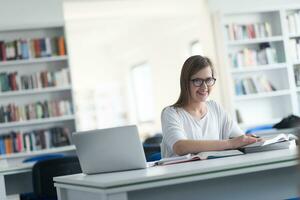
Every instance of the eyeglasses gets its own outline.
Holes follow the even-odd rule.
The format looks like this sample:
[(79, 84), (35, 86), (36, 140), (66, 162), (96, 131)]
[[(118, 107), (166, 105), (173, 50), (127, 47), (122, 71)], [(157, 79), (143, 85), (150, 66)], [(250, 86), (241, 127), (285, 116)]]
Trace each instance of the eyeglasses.
[(191, 81), (195, 87), (201, 87), (203, 84), (204, 82), (206, 85), (206, 86), (210, 87), (214, 85), (216, 81), (216, 79), (212, 77), (205, 79), (196, 78), (191, 80)]

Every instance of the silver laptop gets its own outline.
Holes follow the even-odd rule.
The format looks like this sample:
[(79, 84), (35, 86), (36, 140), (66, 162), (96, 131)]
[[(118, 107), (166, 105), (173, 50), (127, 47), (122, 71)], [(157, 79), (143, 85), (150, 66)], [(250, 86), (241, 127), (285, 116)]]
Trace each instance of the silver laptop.
[(137, 127), (134, 125), (130, 126), (126, 126), (113, 128), (94, 130), (90, 131), (78, 132), (73, 134), (73, 143), (75, 144), (77, 153), (79, 160), (83, 173), (90, 174), (127, 170), (146, 168), (147, 165), (145, 156), (142, 145), (139, 138)]

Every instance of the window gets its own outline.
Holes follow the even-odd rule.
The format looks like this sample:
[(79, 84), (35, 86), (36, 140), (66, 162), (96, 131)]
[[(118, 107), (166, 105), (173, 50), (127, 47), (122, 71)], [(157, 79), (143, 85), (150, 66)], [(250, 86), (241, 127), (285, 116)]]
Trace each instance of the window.
[(134, 99), (135, 99), (135, 105), (137, 118), (138, 122), (146, 122), (153, 121), (154, 119), (154, 106), (153, 87), (151, 69), (148, 63), (143, 63), (133, 67), (131, 71), (132, 82)]
[(190, 43), (190, 56), (197, 55), (204, 55), (203, 49), (201, 43), (197, 40), (196, 40)]

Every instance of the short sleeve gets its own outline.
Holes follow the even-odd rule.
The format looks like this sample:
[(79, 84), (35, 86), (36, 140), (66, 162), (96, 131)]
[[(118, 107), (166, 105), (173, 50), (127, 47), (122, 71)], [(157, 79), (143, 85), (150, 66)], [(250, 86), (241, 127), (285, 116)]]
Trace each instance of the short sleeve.
[(231, 117), (222, 107), (222, 106), (214, 102), (215, 106), (216, 106), (218, 111), (217, 111), (219, 116), (220, 116), (221, 123), (221, 127), (222, 139), (226, 139), (234, 137), (237, 137), (243, 135), (244, 133), (238, 125)]
[(171, 149), (173, 149), (173, 146), (178, 140), (187, 139), (183, 126), (183, 124), (182, 119), (181, 121), (179, 115), (174, 107), (166, 107), (162, 112), (161, 117), (162, 131), (163, 135), (163, 139), (166, 145)]
[(237, 137), (243, 135), (244, 135), (244, 133), (238, 125), (228, 114), (229, 113), (225, 113), (224, 128), (223, 132), (225, 133), (226, 137), (226, 139), (229, 138)]

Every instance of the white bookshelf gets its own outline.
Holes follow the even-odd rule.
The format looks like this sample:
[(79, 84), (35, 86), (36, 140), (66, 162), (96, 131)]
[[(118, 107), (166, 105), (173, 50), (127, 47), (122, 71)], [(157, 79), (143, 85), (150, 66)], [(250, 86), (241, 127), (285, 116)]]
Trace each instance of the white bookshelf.
[[(33, 110), (26, 111), (26, 118), (19, 118), (20, 113), (15, 115), (10, 121), (8, 118), (1, 118), (0, 127), (0, 138), (3, 138), (15, 132), (22, 136), (24, 141), (25, 135), (40, 135), (36, 131), (48, 130), (56, 128), (68, 129), (70, 134), (76, 131), (72, 85), (70, 77), (70, 68), (68, 59), (67, 40), (66, 40), (62, 6), (62, 2), (58, 0), (52, 0), (44, 1), (41, 7), (41, 2), (34, 0), (30, 0), (26, 2), (21, 2), (17, 4), (13, 1), (5, 1), (0, 8), (0, 45), (4, 42), (7, 48), (10, 42), (15, 41), (18, 50), (19, 40), (22, 46), (24, 41), (28, 44), (30, 50), (29, 56), (23, 56), (23, 45), (21, 48), (22, 56), (17, 53), (18, 57), (10, 59), (3, 59), (3, 54), (0, 55), (0, 74), (7, 76), (15, 72), (18, 77), (16, 81), (18, 88), (10, 86), (10, 89), (3, 90), (3, 80), (0, 76), (0, 106), (5, 107), (5, 113), (13, 112), (7, 109), (7, 105), (12, 104), (20, 107), (22, 106), (33, 105)], [(0, 155), (0, 159), (5, 158), (25, 157), (42, 154), (69, 151), (75, 148), (71, 145), (60, 147), (53, 147), (57, 145), (51, 144), (51, 148), (36, 151), (24, 149), (25, 152), (13, 152), (7, 155)], [(64, 48), (60, 48), (60, 53), (57, 49), (57, 39), (63, 37)], [(20, 13), (17, 15), (8, 8), (15, 7)], [(47, 131), (47, 135), (52, 143), (51, 138), (54, 132)], [(37, 141), (30, 136), (30, 145)], [(30, 78), (29, 84), (20, 77)], [(55, 102), (69, 102), (69, 104), (55, 104)], [(29, 11), (31, 9), (39, 9), (38, 13)], [(47, 109), (44, 103), (44, 102), (48, 102)], [(12, 81), (9, 76), (9, 85)], [(42, 75), (47, 78), (42, 80)], [(39, 108), (35, 105), (42, 104)], [(16, 112), (21, 112), (18, 108)], [(36, 111), (36, 115), (31, 113)], [(55, 114), (52, 108), (55, 108)], [(38, 42), (32, 40), (40, 40)], [(49, 43), (46, 39), (49, 39)]]
[(71, 115), (67, 116), (55, 117), (40, 119), (36, 119), (28, 120), (24, 121), (14, 122), (1, 123), (0, 125), (0, 129), (7, 128), (16, 128), (20, 129), (20, 127), (25, 127), (37, 125), (44, 124), (59, 122), (63, 122), (72, 121), (75, 119), (74, 115)]
[(37, 63), (55, 62), (60, 61), (67, 61), (68, 57), (66, 56), (51, 56), (53, 57), (36, 58), (20, 60), (3, 61), (0, 63), (0, 67), (7, 66), (25, 65), (29, 65)]
[(300, 36), (300, 34), (289, 34), (289, 38), (299, 38)]
[[(222, 32), (218, 41), (219, 58), (222, 67), (220, 74), (223, 85), (229, 85), (224, 90), (230, 95), (225, 103), (229, 108), (233, 116), (238, 120), (236, 113), (237, 109), (242, 120), (239, 124), (245, 130), (252, 127), (267, 124), (273, 124), (278, 122), (284, 117), (290, 114), (300, 115), (300, 100), (299, 87), (296, 86), (295, 73), (296, 66), (300, 65), (300, 61), (293, 59), (291, 55), (290, 40), (293, 39), (300, 40), (300, 20), (299, 23), (299, 32), (290, 33), (287, 15), (300, 11), (300, 3), (299, 8), (279, 7), (274, 9), (262, 8), (258, 10), (233, 11), (225, 13), (216, 13), (214, 18), (217, 32)], [(266, 88), (261, 86), (259, 81), (258, 76), (262, 76), (266, 80), (276, 89), (266, 91), (260, 90), (257, 87)], [(262, 58), (262, 52), (268, 50), (261, 50), (269, 47), (266, 64)], [(256, 26), (265, 26), (268, 31), (257, 33)], [(254, 87), (250, 87), (251, 91), (249, 93), (249, 82), (255, 82)], [(266, 82), (261, 80), (262, 85)], [(244, 79), (253, 79), (247, 81)]]
[(66, 86), (54, 87), (43, 88), (35, 89), (30, 89), (18, 91), (2, 92), (0, 92), (0, 98), (5, 97), (20, 96), (25, 95), (23, 96), (30, 95), (36, 95), (45, 93), (62, 92), (67, 92), (72, 90), (72, 86), (70, 85)]
[(283, 41), (283, 37), (281, 36), (274, 36), (274, 37), (258, 38), (252, 39), (248, 39), (232, 41), (228, 41), (228, 43), (227, 43), (229, 46), (240, 45), (253, 44), (269, 42), (276, 42)]
[(256, 99), (267, 98), (271, 98), (276, 97), (289, 95), (291, 94), (290, 90), (283, 90), (279, 91), (265, 92), (258, 93), (256, 94), (252, 94), (237, 96), (235, 96), (235, 101), (243, 101)]
[(74, 151), (76, 149), (74, 145), (70, 145), (68, 146), (59, 147), (53, 148), (40, 150), (25, 152), (9, 154), (4, 155), (0, 155), (0, 160), (3, 159), (14, 158), (12, 159), (18, 158), (25, 157), (30, 157), (39, 155), (57, 153), (70, 151)]
[(257, 66), (242, 66), (238, 68), (232, 69), (231, 68), (231, 73), (234, 74), (243, 73), (254, 72), (258, 72), (272, 70), (281, 69), (285, 69), (287, 68), (287, 64), (285, 63), (280, 63), (276, 64), (263, 65)]

